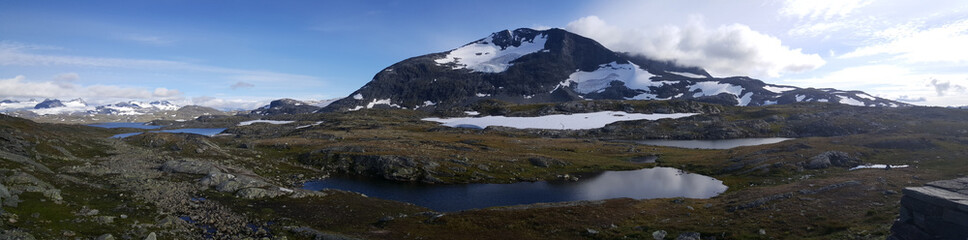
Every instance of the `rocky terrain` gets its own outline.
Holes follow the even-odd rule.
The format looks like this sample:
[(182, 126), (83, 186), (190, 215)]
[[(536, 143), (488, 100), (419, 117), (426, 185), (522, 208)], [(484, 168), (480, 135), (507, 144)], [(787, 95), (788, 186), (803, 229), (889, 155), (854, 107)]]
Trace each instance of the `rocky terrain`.
[[(543, 130), (490, 127), (483, 129), (451, 128), (420, 119), (431, 116), (459, 116), (460, 110), (421, 111), (368, 108), (350, 112), (291, 114), (268, 116), (205, 116), (189, 121), (153, 121), (166, 129), (193, 127), (228, 128), (224, 134), (211, 137), (190, 134), (146, 133), (122, 139), (108, 138), (115, 134), (143, 130), (98, 128), (75, 125), (40, 123), (0, 114), (0, 238), (81, 239), (211, 238), (220, 239), (465, 239), (469, 238), (560, 239), (757, 239), (780, 238), (827, 239), (883, 239), (890, 235), (892, 223), (898, 218), (903, 188), (962, 176), (968, 169), (968, 110), (938, 108), (872, 108), (830, 103), (812, 103), (743, 107), (688, 101), (627, 101), (605, 100), (546, 104), (518, 104), (487, 100), (466, 107), (483, 115), (530, 116), (615, 110), (639, 113), (699, 112), (689, 118), (619, 122), (591, 130)], [(340, 174), (431, 184), (494, 183), (569, 179), (590, 172), (637, 169), (657, 166), (672, 167), (717, 178), (729, 187), (725, 193), (709, 199), (617, 199), (496, 207), (444, 213), (406, 203), (384, 200), (339, 190), (303, 191), (300, 183)], [(649, 138), (682, 139), (712, 139), (778, 136), (797, 138), (779, 143), (720, 150), (702, 150), (640, 145), (629, 140)], [(910, 165), (904, 168), (847, 170), (861, 164)], [(238, 124), (255, 119), (277, 120), (279, 124), (266, 123)], [(634, 161), (646, 157), (654, 161)]]

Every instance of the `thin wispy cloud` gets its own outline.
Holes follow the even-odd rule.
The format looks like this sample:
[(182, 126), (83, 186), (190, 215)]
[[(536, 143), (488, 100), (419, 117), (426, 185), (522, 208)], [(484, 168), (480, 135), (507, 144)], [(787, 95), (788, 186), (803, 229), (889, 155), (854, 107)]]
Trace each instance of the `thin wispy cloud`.
[(122, 37), (122, 39), (139, 43), (151, 45), (159, 45), (157, 46), (168, 45), (174, 43), (175, 41), (171, 39), (165, 38), (158, 36), (147, 35), (133, 34)]
[(245, 82), (239, 81), (229, 87), (234, 90), (245, 88), (251, 88), (255, 86), (255, 85)]

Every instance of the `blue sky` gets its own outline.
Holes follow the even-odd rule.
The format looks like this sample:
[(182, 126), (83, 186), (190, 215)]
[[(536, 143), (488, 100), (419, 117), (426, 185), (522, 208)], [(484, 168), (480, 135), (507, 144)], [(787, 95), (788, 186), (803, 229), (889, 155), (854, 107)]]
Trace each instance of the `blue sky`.
[(771, 83), (868, 91), (872, 95), (926, 105), (968, 105), (968, 48), (961, 46), (968, 41), (968, 16), (965, 5), (955, 1), (937, 1), (929, 6), (910, 1), (858, 0), (828, 1), (780, 0), (732, 2), (720, 1), (279, 1), (0, 1), (0, 98), (83, 98), (90, 102), (108, 102), (126, 99), (164, 100), (224, 108), (253, 108), (277, 98), (320, 99), (344, 97), (370, 80), (375, 73), (389, 65), (413, 56), (449, 50), (502, 29), (560, 27), (597, 40), (613, 50), (634, 52), (709, 69), (715, 76), (749, 75)]

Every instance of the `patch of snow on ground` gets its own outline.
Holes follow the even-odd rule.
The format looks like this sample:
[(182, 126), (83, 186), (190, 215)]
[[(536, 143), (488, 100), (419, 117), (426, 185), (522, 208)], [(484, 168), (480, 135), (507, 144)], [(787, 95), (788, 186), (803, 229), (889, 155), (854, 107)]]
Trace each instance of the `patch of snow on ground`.
[(818, 99), (817, 102), (829, 102), (829, 100), (827, 99)]
[(299, 129), (306, 128), (319, 125), (323, 123), (325, 121), (318, 121), (312, 124), (308, 125), (297, 126), (296, 129)]
[(796, 101), (798, 102), (802, 102), (806, 96), (804, 95), (796, 95)]
[(676, 74), (682, 76), (692, 78), (709, 78), (706, 76), (692, 73), (684, 72), (675, 72), (669, 71), (668, 73)]
[(857, 97), (863, 98), (869, 100), (875, 100), (877, 99), (867, 94), (856, 94)]
[(602, 112), (573, 114), (567, 115), (558, 114), (535, 117), (514, 117), (496, 116), (453, 118), (441, 119), (443, 118), (425, 118), (421, 120), (438, 122), (450, 127), (483, 128), (490, 126), (502, 126), (523, 129), (550, 129), (577, 130), (601, 128), (608, 124), (620, 121), (645, 120), (653, 120), (669, 118), (679, 118), (691, 116), (699, 113), (650, 114), (631, 113), (612, 111), (604, 111)]
[(764, 89), (771, 92), (777, 93), (781, 93), (787, 91), (794, 90), (797, 88), (791, 87), (784, 87), (772, 85), (766, 85), (762, 88)]
[[(735, 96), (741, 96), (741, 94), (745, 89), (741, 86), (724, 83), (714, 82), (698, 82), (690, 87), (688, 91), (692, 92), (698, 89), (701, 90), (701, 94), (697, 96), (711, 96), (717, 95), (721, 93), (727, 93), (731, 94)], [(697, 97), (695, 94), (694, 97)]]
[(480, 97), (487, 97), (491, 96), (491, 94), (477, 93), (476, 92), (475, 96)]
[(748, 106), (751, 100), (752, 92), (748, 92), (745, 94), (740, 98), (739, 97), (739, 102), (738, 106)]
[(610, 86), (612, 81), (620, 81), (625, 83), (625, 86), (631, 89), (639, 89), (648, 90), (650, 86), (660, 86), (664, 83), (651, 82), (650, 78), (654, 76), (638, 66), (634, 64), (619, 64), (616, 62), (600, 65), (599, 68), (591, 72), (586, 72), (578, 70), (570, 75), (571, 76), (560, 84), (567, 87), (572, 82), (577, 83), (576, 91), (583, 94), (586, 94), (602, 90)]
[(362, 94), (360, 93), (356, 93), (358, 94), (353, 95), (353, 99), (360, 100), (364, 99), (363, 98)]
[(870, 164), (868, 165), (859, 165), (855, 167), (849, 169), (849, 171), (851, 171), (861, 169), (884, 169), (888, 168), (889, 165), (891, 169), (892, 168), (902, 168), (909, 167), (909, 165), (895, 165), (875, 164)]
[(764, 101), (763, 106), (767, 105), (776, 105), (777, 103), (777, 101), (773, 100), (768, 100)]
[(241, 122), (236, 126), (247, 126), (256, 123), (266, 123), (279, 125), (284, 124), (288, 124), (293, 122), (295, 121), (288, 121), (270, 120), (250, 120), (252, 121), (247, 121)]
[(464, 113), (467, 115), (471, 116), (475, 116), (480, 115), (480, 113), (476, 111), (465, 111)]
[(519, 47), (509, 46), (502, 50), (501, 47), (493, 44), (494, 36), (482, 41), (475, 42), (453, 50), (443, 58), (434, 60), (439, 64), (455, 63), (457, 66), (453, 69), (460, 69), (465, 68), (480, 72), (497, 73), (503, 72), (512, 65), (511, 62), (523, 56), (543, 50), (547, 39), (546, 34), (540, 34), (530, 41), (522, 41)]
[(844, 96), (840, 99), (839, 103), (844, 104), (856, 106), (865, 106), (867, 105), (863, 102), (856, 99)]

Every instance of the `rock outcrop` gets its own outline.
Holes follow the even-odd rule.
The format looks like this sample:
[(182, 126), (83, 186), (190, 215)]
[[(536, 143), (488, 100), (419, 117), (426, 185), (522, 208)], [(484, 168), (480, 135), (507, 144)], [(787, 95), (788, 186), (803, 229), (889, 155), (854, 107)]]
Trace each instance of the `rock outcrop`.
[(937, 239), (968, 239), (968, 178), (957, 178), (959, 179), (937, 181), (929, 183), (922, 187), (910, 187), (903, 190), (904, 196), (901, 200), (900, 216), (891, 229), (893, 234), (887, 239), (892, 240)]

